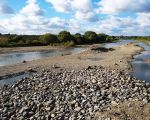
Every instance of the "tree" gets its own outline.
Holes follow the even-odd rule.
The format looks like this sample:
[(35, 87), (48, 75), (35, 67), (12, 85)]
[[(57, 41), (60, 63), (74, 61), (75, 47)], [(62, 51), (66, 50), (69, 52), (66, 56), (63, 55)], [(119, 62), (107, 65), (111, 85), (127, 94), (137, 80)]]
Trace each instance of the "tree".
[(39, 37), (41, 43), (45, 45), (47, 45), (51, 43), (55, 43), (58, 42), (57, 36), (53, 34), (48, 33), (46, 34), (45, 34), (41, 36), (40, 35), (40, 39)]
[(105, 33), (102, 33), (98, 34), (99, 43), (100, 42), (106, 42), (107, 40), (108, 35), (104, 34)]
[(86, 32), (85, 32), (84, 36), (86, 40), (86, 42), (90, 43), (95, 42), (97, 42), (98, 39), (96, 38), (98, 38), (96, 33), (92, 31), (88, 31)]
[(75, 40), (75, 43), (83, 43), (83, 37), (80, 33), (76, 33), (74, 36)]
[(110, 42), (114, 40), (112, 36), (108, 36), (106, 39), (106, 42)]
[(70, 32), (65, 31), (61, 31), (58, 35), (58, 38), (60, 42), (62, 42), (73, 41), (73, 37), (70, 33)]

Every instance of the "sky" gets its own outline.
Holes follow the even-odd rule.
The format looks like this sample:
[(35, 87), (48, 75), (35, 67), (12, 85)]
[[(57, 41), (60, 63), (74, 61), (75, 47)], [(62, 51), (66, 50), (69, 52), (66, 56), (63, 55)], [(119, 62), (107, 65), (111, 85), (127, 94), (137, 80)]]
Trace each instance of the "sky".
[(97, 33), (105, 33), (110, 35), (114, 35), (145, 36), (150, 36), (150, 0), (0, 0), (0, 33), (23, 34), (37, 34), (52, 33), (56, 34), (63, 30), (71, 32), (72, 34), (77, 33), (83, 33), (86, 31), (94, 31)]

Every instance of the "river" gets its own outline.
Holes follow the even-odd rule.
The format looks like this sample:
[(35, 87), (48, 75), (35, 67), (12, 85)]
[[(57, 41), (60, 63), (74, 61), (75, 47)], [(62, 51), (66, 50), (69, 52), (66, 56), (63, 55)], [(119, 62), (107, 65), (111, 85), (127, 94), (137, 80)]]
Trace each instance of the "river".
[[(25, 60), (25, 61), (29, 61), (39, 59), (46, 57), (61, 56), (59, 55), (74, 54), (79, 53), (85, 50), (85, 48), (77, 47), (76, 48), (72, 48), (61, 50), (50, 51), (38, 52), (33, 52), (17, 53), (1, 54), (0, 57), (0, 66), (12, 65), (13, 64), (19, 63)], [(109, 48), (122, 45), (125, 44), (131, 43), (131, 42), (140, 46), (144, 48), (144, 51), (141, 53), (137, 55), (135, 55), (133, 60), (132, 60), (131, 64), (133, 68), (133, 72), (131, 74), (138, 79), (148, 81), (146, 82), (150, 82), (150, 64), (146, 63), (145, 60), (145, 59), (150, 58), (150, 46), (149, 46), (144, 43), (139, 42), (132, 40), (121, 40), (121, 41), (114, 43), (107, 43), (103, 45), (104, 47)], [(28, 74), (21, 74), (23, 75), (16, 76), (11, 78), (0, 80), (0, 85), (4, 85), (13, 84), (18, 80), (24, 77), (28, 76)]]

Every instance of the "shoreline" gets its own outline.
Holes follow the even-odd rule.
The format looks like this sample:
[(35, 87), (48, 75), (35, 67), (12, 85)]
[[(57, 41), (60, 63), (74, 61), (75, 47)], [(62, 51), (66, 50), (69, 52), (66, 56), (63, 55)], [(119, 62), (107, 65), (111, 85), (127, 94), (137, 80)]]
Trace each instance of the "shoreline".
[[(87, 50), (81, 53), (69, 55), (60, 56), (50, 57), (45, 58), (31, 61), (27, 61), (26, 63), (20, 63), (13, 65), (8, 66), (0, 67), (0, 77), (3, 78), (7, 76), (13, 75), (24, 72), (29, 71), (32, 69), (37, 70), (40, 68), (48, 68), (55, 65), (69, 69), (81, 69), (85, 68), (89, 66), (100, 66), (98, 65), (105, 67), (109, 69), (109, 68), (123, 70), (132, 71), (131, 61), (132, 61), (134, 55), (138, 54), (144, 50), (140, 47), (133, 44), (123, 45), (118, 47), (114, 47), (115, 50), (113, 51), (104, 52), (96, 51), (92, 51), (91, 48), (100, 46), (96, 44), (94, 45), (88, 45), (88, 47)], [(82, 46), (79, 47), (87, 47), (87, 46)]]

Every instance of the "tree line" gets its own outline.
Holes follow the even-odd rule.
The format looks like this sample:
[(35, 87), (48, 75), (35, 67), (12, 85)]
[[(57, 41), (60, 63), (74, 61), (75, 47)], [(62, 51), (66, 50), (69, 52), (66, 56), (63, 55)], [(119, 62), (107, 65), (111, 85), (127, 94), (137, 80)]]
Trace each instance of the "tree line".
[(52, 45), (63, 45), (70, 46), (78, 44), (84, 44), (99, 43), (110, 42), (117, 39), (116, 37), (107, 35), (102, 33), (98, 34), (92, 31), (88, 31), (83, 34), (77, 33), (72, 35), (70, 32), (66, 31), (62, 31), (57, 35), (49, 33), (47, 33), (43, 35), (22, 35), (8, 34), (2, 35), (4, 34), (0, 34), (0, 45), (1, 47), (10, 46), (35, 46)]

